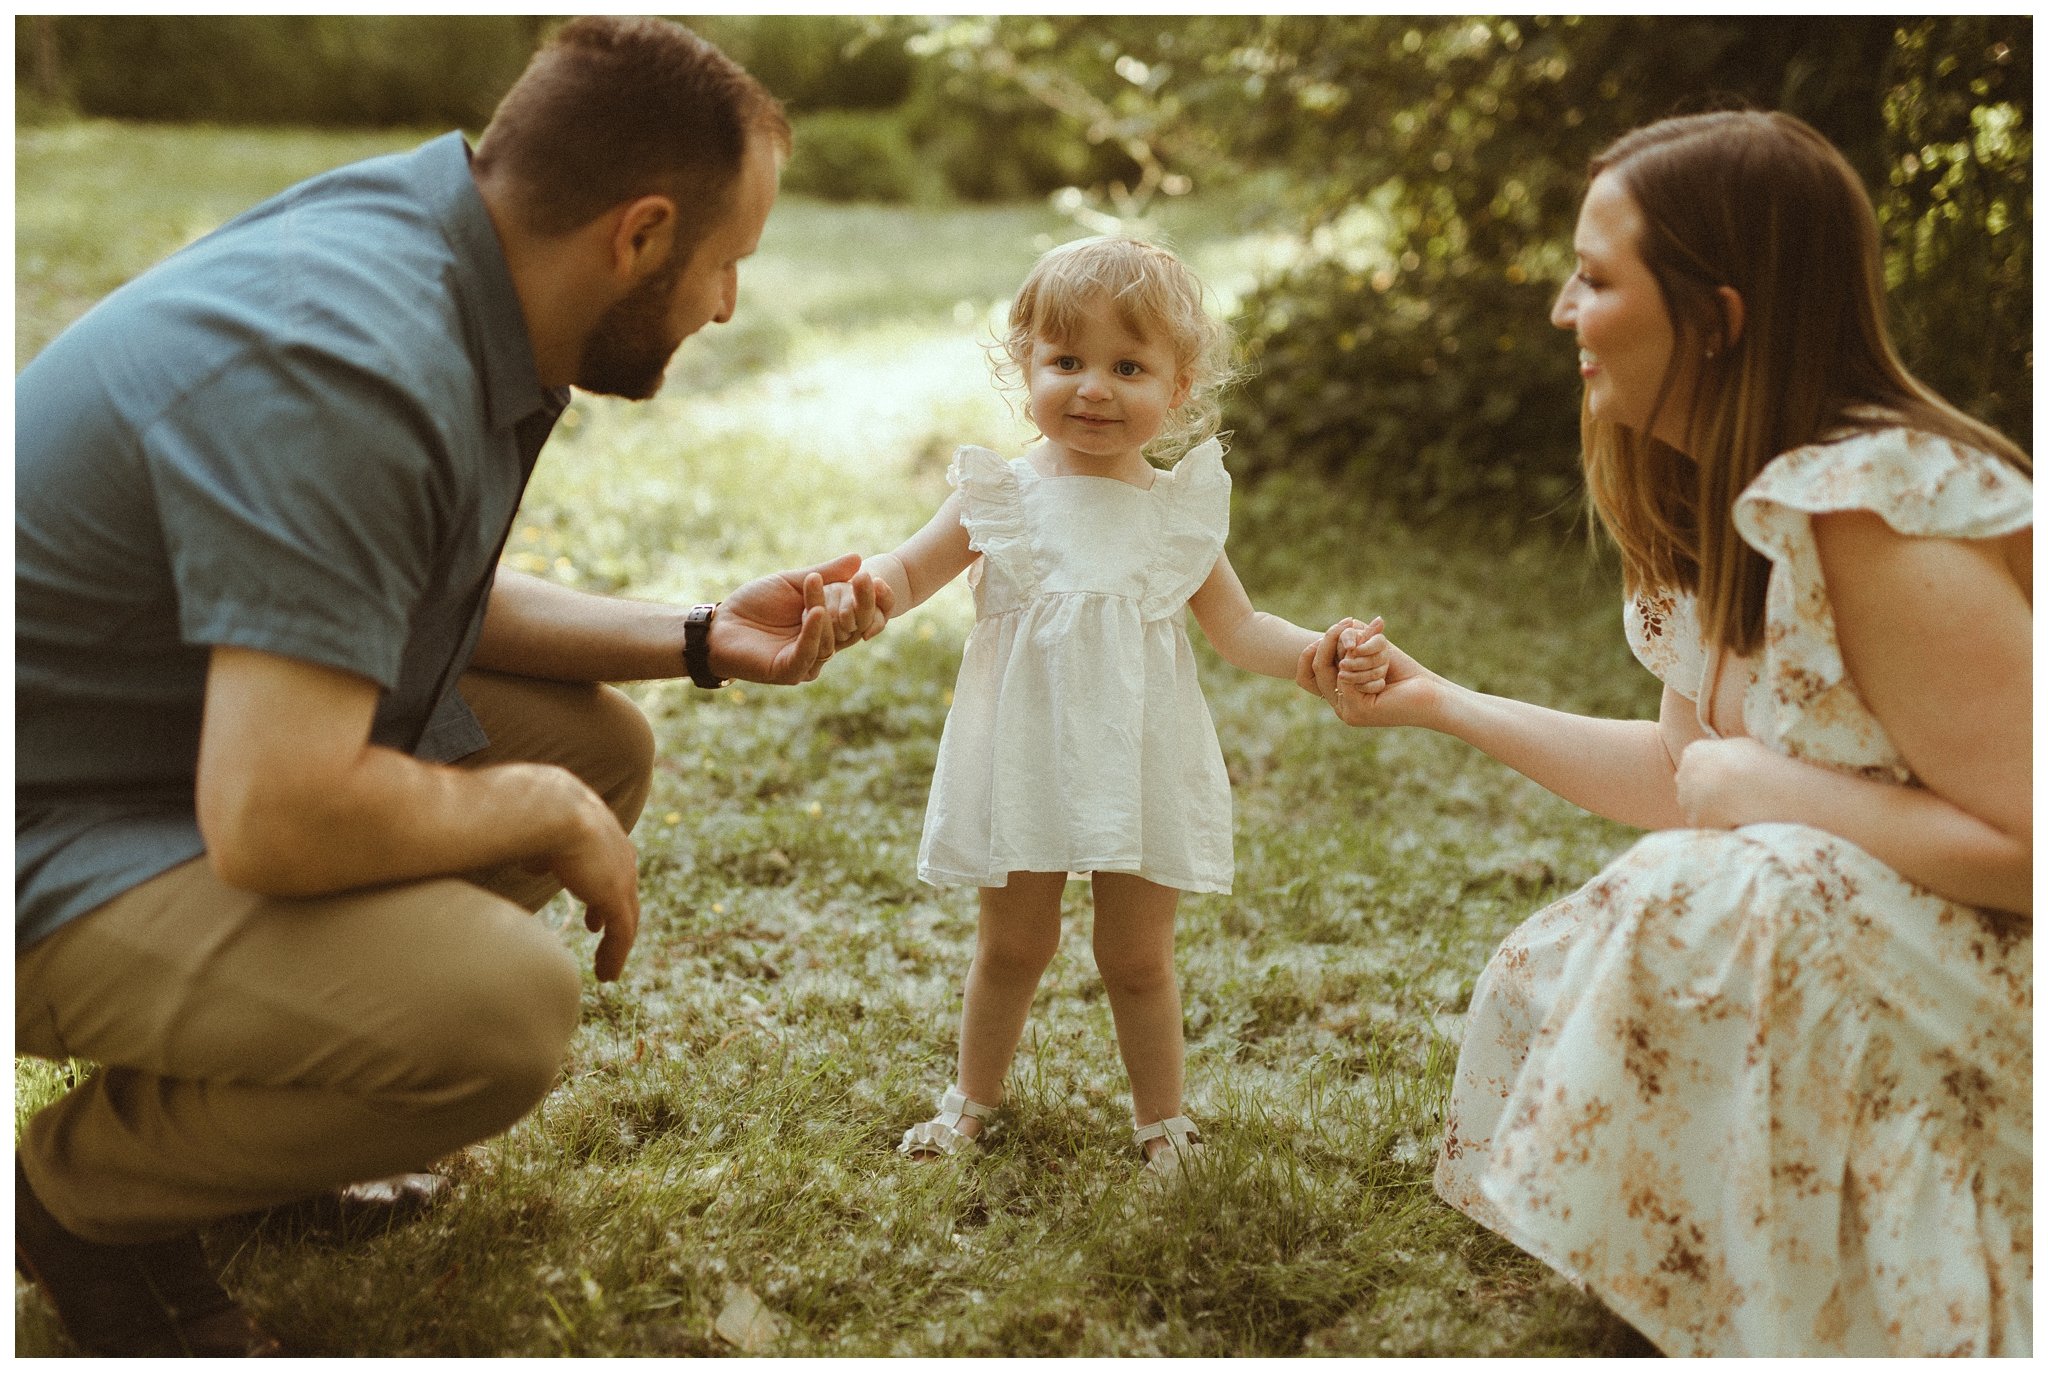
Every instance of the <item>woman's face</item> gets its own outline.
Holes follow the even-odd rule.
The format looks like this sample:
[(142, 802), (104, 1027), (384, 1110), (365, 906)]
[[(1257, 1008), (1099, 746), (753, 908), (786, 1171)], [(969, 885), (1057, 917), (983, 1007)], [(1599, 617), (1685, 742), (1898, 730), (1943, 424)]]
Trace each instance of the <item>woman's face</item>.
[(1550, 317), (1555, 325), (1575, 332), (1588, 409), (1593, 418), (1646, 432), (1681, 451), (1686, 400), (1679, 385), (1660, 408), (1657, 399), (1673, 355), (1676, 335), (1658, 284), (1638, 252), (1644, 220), (1634, 200), (1610, 172), (1595, 177), (1583, 202), (1573, 239), (1578, 268), (1560, 292)]

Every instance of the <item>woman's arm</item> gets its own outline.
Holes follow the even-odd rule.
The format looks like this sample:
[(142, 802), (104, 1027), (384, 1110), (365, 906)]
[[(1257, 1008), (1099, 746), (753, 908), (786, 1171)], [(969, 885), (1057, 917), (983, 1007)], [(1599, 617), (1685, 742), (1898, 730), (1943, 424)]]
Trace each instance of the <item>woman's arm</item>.
[(1586, 717), (1470, 690), (1433, 673), (1397, 647), (1388, 644), (1389, 665), (1384, 688), (1376, 694), (1337, 690), (1341, 626), (1334, 628), (1302, 655), (1296, 680), (1325, 699), (1346, 723), (1363, 726), (1419, 726), (1458, 737), (1574, 804), (1605, 817), (1644, 828), (1670, 828), (1684, 823), (1677, 800), (1676, 761), (1690, 743), (1702, 737), (1693, 701), (1666, 687), (1657, 722)]
[(1922, 793), (1779, 760), (1729, 776), (1727, 750), (1711, 750), (1698, 761), (1714, 766), (1699, 789), (1701, 813), (1739, 816), (1734, 824), (1776, 819), (1809, 823), (1854, 842), (1899, 873), (1954, 901), (2032, 913), (2031, 607), (2001, 542), (1908, 538), (1867, 512), (1839, 512), (1814, 518), (1813, 528), (1845, 667), (1856, 690), (1926, 790)]
[(1775, 822), (1805, 824), (1850, 841), (1905, 877), (1946, 898), (1964, 904), (2031, 913), (2031, 847), (1928, 790), (1866, 779), (1779, 754), (1750, 738), (1695, 742), (1681, 757), (1677, 775), (1678, 797), (1688, 825), (1703, 828), (1733, 828), (1748, 824)]

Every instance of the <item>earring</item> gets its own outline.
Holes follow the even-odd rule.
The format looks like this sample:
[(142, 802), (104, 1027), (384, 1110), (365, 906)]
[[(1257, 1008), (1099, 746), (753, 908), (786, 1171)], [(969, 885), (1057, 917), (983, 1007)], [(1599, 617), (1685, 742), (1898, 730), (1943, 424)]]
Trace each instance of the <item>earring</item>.
[(1711, 346), (1705, 349), (1704, 354), (1705, 358), (1710, 360), (1716, 357), (1717, 349)]

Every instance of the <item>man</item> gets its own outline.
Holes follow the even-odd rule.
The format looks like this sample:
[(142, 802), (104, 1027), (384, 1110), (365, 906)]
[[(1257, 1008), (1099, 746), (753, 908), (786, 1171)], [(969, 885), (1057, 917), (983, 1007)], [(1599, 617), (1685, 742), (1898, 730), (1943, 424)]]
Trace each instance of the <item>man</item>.
[[(734, 312), (738, 264), (756, 248), (790, 137), (773, 98), (712, 46), (666, 21), (583, 18), (561, 30), (507, 95), (471, 157), (460, 135), (313, 179), (246, 214), (110, 296), (27, 367), (17, 381), (17, 1049), (97, 1061), (101, 1071), (29, 1122), (17, 1155), (17, 1258), (88, 1353), (277, 1353), (205, 1269), (195, 1232), (205, 1222), (411, 1168), (512, 1125), (550, 1088), (576, 1020), (581, 981), (571, 956), (529, 913), (562, 887), (586, 905), (599, 979), (619, 977), (639, 921), (631, 827), (650, 785), (652, 734), (630, 701), (601, 682), (675, 675), (799, 683), (886, 606), (853, 558), (748, 583), (713, 612), (595, 598), (495, 567), (528, 474), (571, 386), (639, 398), (652, 395), (681, 340)], [(850, 614), (827, 615), (825, 583), (847, 583)]]

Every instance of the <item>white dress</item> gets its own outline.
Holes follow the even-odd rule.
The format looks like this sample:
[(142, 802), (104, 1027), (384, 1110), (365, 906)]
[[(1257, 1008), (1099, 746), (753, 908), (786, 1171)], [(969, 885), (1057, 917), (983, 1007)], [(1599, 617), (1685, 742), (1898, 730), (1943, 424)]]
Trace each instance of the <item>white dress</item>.
[(1233, 876), (1231, 807), (1227, 775), (1184, 625), (1184, 608), (1221, 556), (1227, 531), (1230, 481), (1216, 440), (1196, 446), (1147, 490), (1115, 479), (1089, 476), (1042, 477), (1023, 458), (1008, 462), (982, 447), (961, 447), (947, 475), (964, 496), (962, 521), (979, 558), (968, 571), (977, 609), (941, 741), (918, 859), (918, 876), (933, 885), (1005, 886), (1011, 871), (1128, 872), (1183, 891), (1228, 892)]
[[(1648, 835), (1581, 890), (1536, 914), (1501, 945), (1477, 986), (1451, 1094), (1435, 1183), (1443, 1199), (1586, 1286), (1670, 1355), (2023, 1355), (2031, 1350), (2031, 922), (1944, 901), (1846, 841), (1805, 825), (1758, 824), (1731, 831), (1673, 830)], [(1770, 463), (1737, 501), (1739, 534), (1772, 561), (1762, 653), (1722, 670), (1748, 674), (1741, 715), (1748, 734), (1777, 752), (1902, 786), (1918, 784), (1845, 673), (1810, 523), (1814, 513), (1868, 509), (1905, 535), (1980, 540), (2031, 526), (2031, 481), (1998, 458), (1897, 428), (1792, 451)], [(1637, 657), (1678, 693), (1696, 700), (1714, 676), (1689, 594), (1639, 596), (1625, 619)]]

